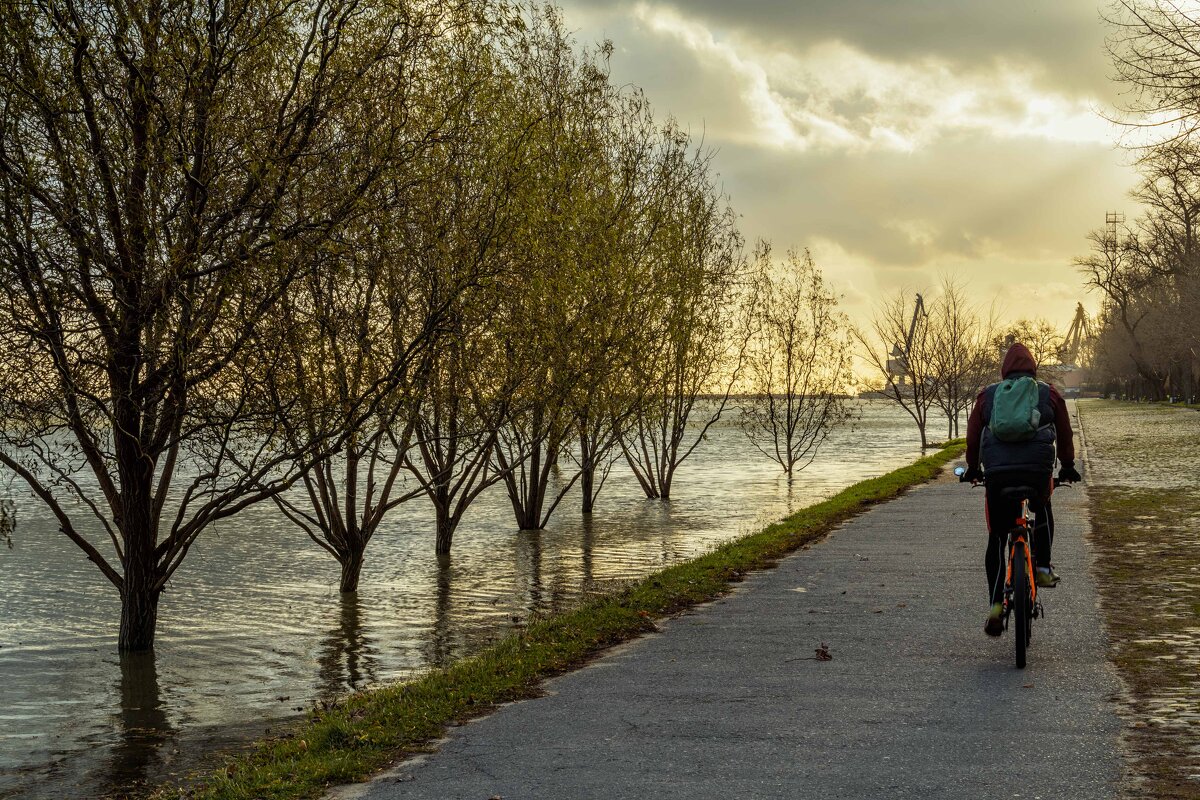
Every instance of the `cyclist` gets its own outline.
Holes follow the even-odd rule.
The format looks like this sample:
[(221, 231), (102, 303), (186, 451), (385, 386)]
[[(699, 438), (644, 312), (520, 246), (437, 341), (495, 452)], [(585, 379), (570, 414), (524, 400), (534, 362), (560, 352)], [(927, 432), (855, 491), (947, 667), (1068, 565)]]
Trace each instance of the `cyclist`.
[[(1039, 491), (1030, 500), (1030, 507), (1037, 520), (1032, 546), (1036, 568), (1035, 580), (1039, 587), (1053, 587), (1060, 581), (1051, 564), (1052, 522), (1049, 506), (1053, 484), (1052, 477), (1056, 456), (1061, 463), (1059, 481), (1072, 482), (1082, 480), (1074, 465), (1073, 434), (1064, 398), (1052, 385), (1036, 380), (1037, 364), (1027, 347), (1016, 342), (1006, 350), (1001, 369), (1002, 381), (988, 386), (978, 396), (969, 418), (967, 432), (967, 471), (962, 479), (977, 482), (983, 479), (981, 464), (987, 475), (985, 509), (989, 535), (985, 561), (991, 606), (984, 630), (989, 636), (999, 636), (1003, 630), (1004, 550), (1008, 533), (1020, 513), (1020, 501), (1000, 496), (1005, 487), (1033, 486)], [(1030, 404), (1036, 404), (1037, 413), (1029, 415), (1031, 429), (1028, 435), (1013, 438), (992, 422), (997, 392), (1003, 388), (1005, 402), (1027, 388)]]

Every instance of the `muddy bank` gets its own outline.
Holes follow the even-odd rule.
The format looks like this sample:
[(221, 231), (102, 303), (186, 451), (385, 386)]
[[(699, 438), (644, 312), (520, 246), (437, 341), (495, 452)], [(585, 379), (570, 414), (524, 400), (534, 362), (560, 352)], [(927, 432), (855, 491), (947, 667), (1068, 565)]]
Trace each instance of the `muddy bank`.
[(1102, 604), (1111, 636), (1110, 654), (1129, 690), (1121, 711), (1127, 722), (1123, 741), (1133, 759), (1127, 796), (1138, 798), (1200, 798), (1200, 414), (1194, 410), (1087, 400), (1078, 404), (1087, 443), (1092, 524)]

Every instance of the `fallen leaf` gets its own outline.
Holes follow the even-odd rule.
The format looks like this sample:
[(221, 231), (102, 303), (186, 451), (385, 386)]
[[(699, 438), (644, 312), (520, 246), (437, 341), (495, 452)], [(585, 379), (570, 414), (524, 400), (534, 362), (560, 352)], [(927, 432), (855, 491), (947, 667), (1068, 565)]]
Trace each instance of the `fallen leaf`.
[(1022, 688), (1034, 688), (1034, 684), (1033, 683), (1023, 684)]
[(819, 647), (815, 649), (815, 658), (819, 661), (825, 661), (832, 660), (832, 656), (826, 643), (822, 642)]

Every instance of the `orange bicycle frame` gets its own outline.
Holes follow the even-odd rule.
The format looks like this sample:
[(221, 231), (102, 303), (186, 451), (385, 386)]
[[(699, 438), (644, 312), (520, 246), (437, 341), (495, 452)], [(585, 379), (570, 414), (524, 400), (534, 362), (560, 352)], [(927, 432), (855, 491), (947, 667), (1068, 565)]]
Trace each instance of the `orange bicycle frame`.
[(1024, 551), (1025, 568), (1027, 573), (1031, 594), (1031, 600), (1036, 603), (1037, 588), (1034, 573), (1033, 559), (1027, 535), (1029, 531), (1028, 522), (1028, 500), (1022, 501), (1021, 516), (1016, 520), (1015, 527), (1022, 529), (1013, 539), (1005, 577), (1005, 586), (1012, 587), (1012, 576), (1013, 562), (1018, 546)]

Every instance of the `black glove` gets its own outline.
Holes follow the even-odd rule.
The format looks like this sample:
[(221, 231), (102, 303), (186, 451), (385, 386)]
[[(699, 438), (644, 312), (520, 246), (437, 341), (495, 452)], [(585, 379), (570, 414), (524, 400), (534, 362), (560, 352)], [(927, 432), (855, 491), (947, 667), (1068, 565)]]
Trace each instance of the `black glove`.
[(965, 473), (960, 478), (960, 482), (966, 482), (975, 483), (982, 482), (984, 478), (982, 471), (977, 465), (973, 467), (968, 467)]
[(1073, 483), (1082, 481), (1080, 473), (1075, 468), (1074, 461), (1063, 462), (1059, 472), (1058, 478), (1061, 483)]

